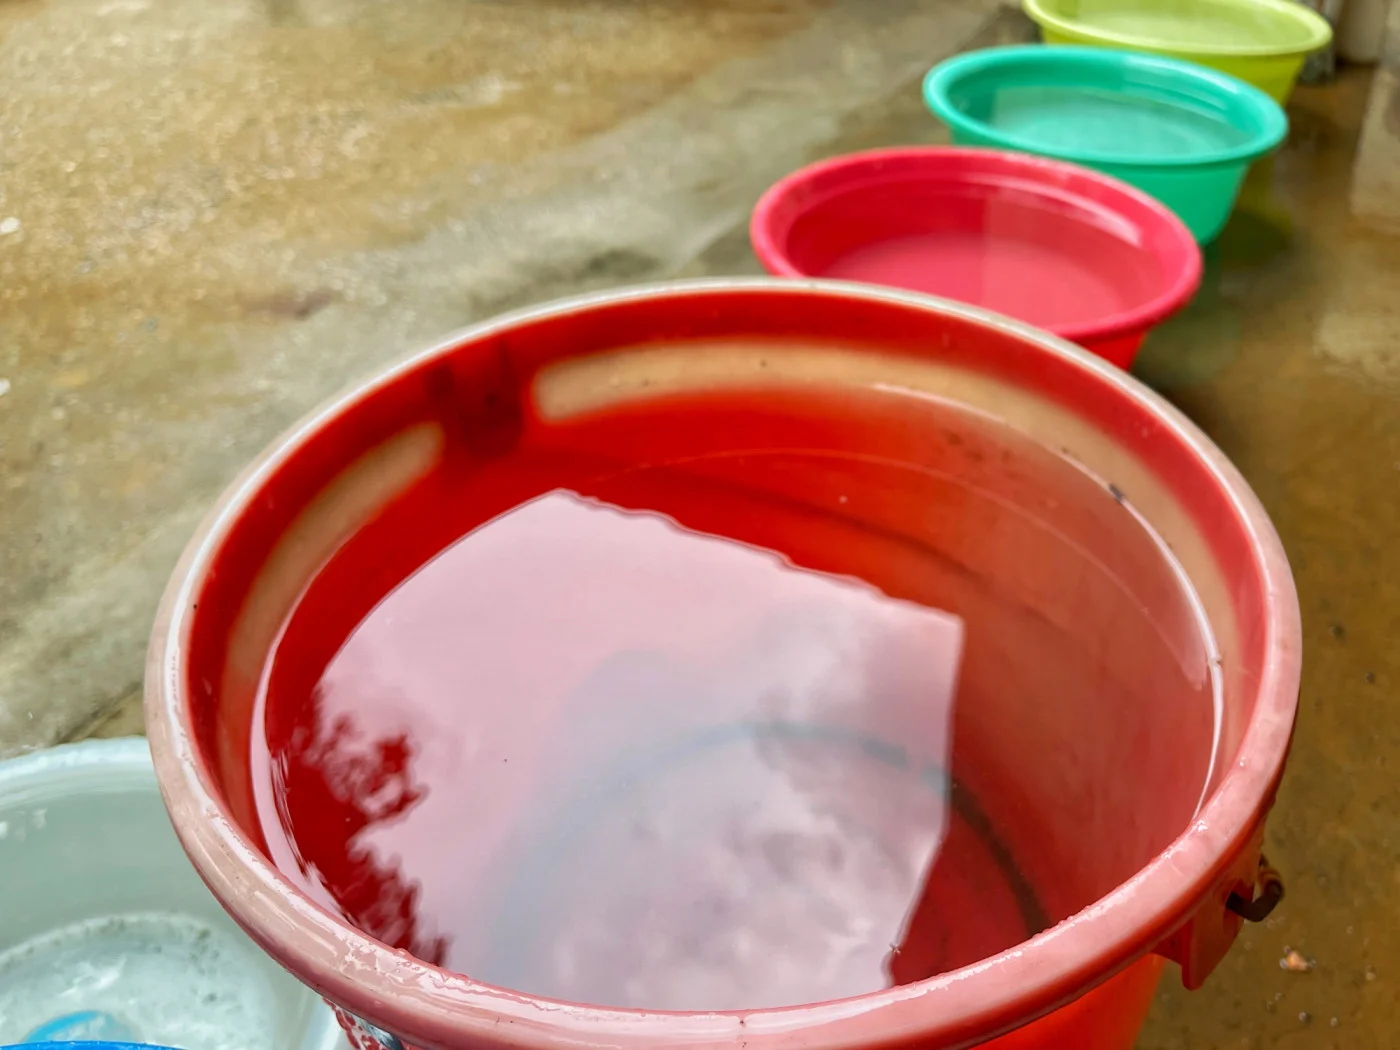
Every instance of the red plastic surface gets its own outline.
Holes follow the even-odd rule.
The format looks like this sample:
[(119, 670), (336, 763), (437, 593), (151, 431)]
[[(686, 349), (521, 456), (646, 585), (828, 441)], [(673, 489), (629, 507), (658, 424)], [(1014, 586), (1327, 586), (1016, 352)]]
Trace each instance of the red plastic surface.
[(772, 187), (755, 208), (750, 229), (754, 251), (767, 270), (775, 275), (853, 280), (933, 294), (985, 307), (1037, 325), (1083, 346), (1127, 369), (1149, 329), (1187, 304), (1201, 281), (1201, 252), (1189, 231), (1169, 209), (1124, 183), (1078, 166), (992, 150), (929, 147), (873, 151), (836, 158), (798, 171)]
[[(1299, 617), (1285, 558), (1265, 514), (1236, 471), (1189, 421), (1129, 377), (1028, 329), (979, 312), (871, 288), (765, 282), (675, 286), (557, 305), (474, 330), (385, 374), (304, 422), (250, 468), (207, 519), (182, 561), (156, 623), (148, 668), (148, 726), (161, 784), (183, 843), (218, 898), (269, 952), (328, 998), (427, 1050), (750, 1046), (750, 1050), (854, 1050), (866, 1047), (963, 1048), (1029, 1023), (996, 1048), (1086, 1047), (1126, 1050), (1162, 965), (1154, 950), (1182, 961), (1193, 984), (1227, 945), (1238, 922), (1223, 909), (1228, 892), (1249, 890), (1260, 827), (1277, 787), (1292, 725), (1299, 669)], [(1036, 660), (1010, 659), (982, 631), (971, 637), (965, 678), (990, 702), (959, 704), (957, 734), (971, 747), (995, 733), (994, 759), (1021, 763), (1012, 793), (991, 790), (998, 778), (968, 784), (995, 826), (1028, 856), (1055, 850), (1083, 860), (1073, 877), (1097, 902), (1029, 941), (968, 968), (848, 1000), (790, 1009), (675, 1015), (579, 1006), (520, 995), (424, 964), (365, 936), (307, 897), (266, 861), (245, 779), (249, 709), (272, 638), (259, 636), (307, 582), (296, 566), (325, 564), (304, 516), (359, 505), (345, 479), (382, 480), (391, 453), (427, 425), (438, 425), (489, 458), (542, 370), (627, 347), (691, 341), (713, 349), (762, 347), (762, 375), (801, 359), (804, 347), (844, 348), (842, 383), (905, 386), (922, 375), (934, 396), (953, 396), (996, 419), (1032, 405), (1027, 420), (1058, 428), (1054, 444), (1102, 471), (1128, 499), (1157, 507), (1155, 525), (1192, 572), (1225, 652), (1218, 761), (1194, 818), (1135, 796), (1149, 761), (1168, 785), (1179, 743), (1200, 733), (1181, 722), (1164, 704), (1129, 704), (1108, 714), (1132, 739), (1114, 762), (1069, 764), (1100, 779), (1071, 784), (1036, 781), (1045, 749), (1087, 747), (1108, 722), (1061, 715), (1087, 694), (1071, 688), (1055, 705), (1022, 703), (1037, 688)], [(1016, 560), (948, 559), (948, 569), (977, 564), (955, 587), (1065, 595), (1055, 564), (1029, 550)], [(935, 516), (926, 527), (897, 500), (880, 502), (877, 517), (896, 546), (909, 528), (952, 528), (957, 517)], [(1111, 500), (1078, 523), (1096, 556), (1116, 557), (1101, 523), (1126, 510)], [(1105, 676), (1128, 648), (1111, 623), (1098, 634)], [(900, 457), (928, 455), (930, 434), (890, 432)], [(993, 532), (970, 525), (959, 532), (970, 556)], [(1035, 477), (1006, 477), (993, 492), (1034, 491)], [(1143, 864), (1140, 852), (1166, 832), (1177, 835), (1166, 848)], [(1150, 692), (1154, 676), (1134, 680), (1118, 671), (1110, 677)], [(1021, 716), (1010, 720), (991, 703), (1021, 703)], [(1103, 777), (1125, 790), (1099, 791)], [(342, 540), (359, 530), (351, 516)]]

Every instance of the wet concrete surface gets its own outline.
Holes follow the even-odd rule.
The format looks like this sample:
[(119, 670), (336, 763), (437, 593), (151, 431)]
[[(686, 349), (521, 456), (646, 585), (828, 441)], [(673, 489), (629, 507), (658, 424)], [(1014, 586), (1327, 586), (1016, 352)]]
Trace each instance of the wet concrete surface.
[[(853, 148), (944, 137), (918, 103), (917, 80), (926, 66), (956, 48), (1027, 36), (1026, 24), (988, 0), (568, 2), (285, 0), (209, 5), (189, 0), (0, 0), (0, 755), (79, 737), (138, 731), (137, 691), (145, 636), (159, 591), (195, 521), (234, 472), (285, 425), (353, 378), (446, 331), (504, 308), (594, 287), (681, 274), (757, 272), (743, 231), (747, 209), (769, 181), (806, 160)], [(1276, 916), (1248, 930), (1204, 989), (1186, 994), (1170, 970), (1140, 1046), (1147, 1049), (1400, 1047), (1400, 927), (1389, 894), (1400, 892), (1400, 495), (1400, 76), (1387, 67), (1296, 93), (1288, 148), (1253, 172), (1238, 213), (1209, 257), (1198, 300), (1150, 340), (1136, 371), (1194, 417), (1241, 467), (1274, 517), (1297, 573), (1306, 633), (1305, 675), (1296, 744), (1266, 845), (1289, 890)], [(1279, 967), (1288, 947), (1316, 961), (1309, 973)]]
[[(1240, 212), (1207, 257), (1206, 285), (1193, 305), (1147, 346), (1137, 371), (1199, 422), (1243, 470), (1267, 507), (1289, 553), (1299, 590), (1306, 637), (1299, 721), (1287, 775), (1268, 827), (1267, 853), (1284, 874), (1289, 894), (1274, 916), (1246, 932), (1205, 988), (1188, 995), (1168, 977), (1140, 1046), (1154, 1050), (1218, 1047), (1339, 1048), (1400, 1046), (1400, 928), (1392, 895), (1400, 891), (1400, 653), (1394, 642), (1400, 629), (1400, 248), (1400, 81), (1386, 68), (1374, 74), (1348, 70), (1331, 86), (1299, 89), (1289, 108), (1293, 132), (1286, 150), (1252, 174)], [(1292, 972), (1279, 966), (1287, 947), (1316, 962), (1311, 972)]]
[(853, 115), (879, 107), (923, 67), (967, 41), (997, 9), (993, 0), (826, 0), (665, 2), (413, 0), (390, 8), (357, 0), (230, 0), (0, 0), (0, 376), (8, 390), (0, 399), (0, 747), (9, 750), (67, 739), (135, 693), (145, 635), (163, 579), (203, 510), (242, 463), (305, 410), (377, 364), (500, 309), (588, 288), (671, 275), (740, 223), (762, 187), (821, 148)]

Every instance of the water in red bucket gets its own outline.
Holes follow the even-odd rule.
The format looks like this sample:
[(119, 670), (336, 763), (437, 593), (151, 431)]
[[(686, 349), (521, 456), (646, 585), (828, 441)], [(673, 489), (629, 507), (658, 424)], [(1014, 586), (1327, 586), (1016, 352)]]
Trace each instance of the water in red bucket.
[[(252, 726), (252, 789), (269, 856), (309, 894), (379, 940), (489, 983), (572, 1002), (669, 1010), (751, 1009), (830, 1000), (948, 971), (993, 955), (1085, 907), (1128, 877), (1186, 826), (1210, 777), (1217, 706), (1210, 633), (1177, 562), (1111, 483), (987, 416), (902, 389), (794, 383), (747, 391), (729, 388), (558, 412), (516, 405), (482, 421), (445, 418), (430, 463), (323, 564), (294, 606), (265, 669)], [(1149, 791), (1152, 820), (1123, 821)]]

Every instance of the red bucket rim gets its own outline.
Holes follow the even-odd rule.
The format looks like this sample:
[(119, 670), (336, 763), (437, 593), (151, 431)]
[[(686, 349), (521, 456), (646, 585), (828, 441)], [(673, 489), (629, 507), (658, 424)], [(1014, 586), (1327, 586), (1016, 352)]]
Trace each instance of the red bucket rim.
[[(145, 692), (147, 729), (160, 786), (182, 844), (202, 877), (230, 914), (274, 958), (325, 997), (412, 1044), (449, 1050), (459, 1044), (549, 1050), (566, 1044), (577, 1048), (732, 1047), (739, 1041), (755, 1049), (854, 1050), (896, 1039), (949, 1047), (970, 1047), (1066, 1004), (1153, 949), (1184, 922), (1248, 843), (1277, 786), (1291, 737), (1301, 668), (1301, 623), (1293, 581), (1281, 543), (1263, 507), (1236, 468), (1185, 416), (1145, 386), (1090, 353), (1022, 323), (964, 304), (867, 285), (754, 278), (678, 282), (577, 297), (507, 314), (466, 330), (382, 372), (311, 413), (276, 440), (227, 488), (187, 546), (160, 603), (148, 651)], [(320, 428), (415, 370), (472, 343), (531, 323), (668, 300), (793, 297), (809, 300), (846, 301), (940, 314), (991, 328), (1049, 354), (1067, 382), (1098, 384), (1117, 402), (1158, 423), (1199, 462), (1203, 481), (1213, 482), (1232, 504), (1233, 520), (1225, 524), (1247, 535), (1261, 582), (1266, 657), (1257, 680), (1255, 709), (1234, 762), (1189, 826), (1170, 846), (1119, 887), (1060, 924), (995, 956), (927, 980), (839, 1001), (776, 1009), (675, 1013), (577, 1005), (498, 988), (415, 959), (358, 931), (297, 890), (237, 827), (193, 732), (187, 643), (203, 584), (216, 553), (266, 481)]]
[[(838, 156), (800, 168), (769, 187), (752, 211), (749, 238), (761, 265), (774, 276), (811, 279), (821, 276), (800, 270), (786, 251), (786, 235), (796, 217), (834, 195), (938, 166), (953, 174), (1011, 177), (1026, 180), (1017, 188), (1044, 197), (1077, 200), (1081, 205), (1107, 209), (1139, 230), (1152, 232), (1157, 251), (1142, 247), (1162, 266), (1163, 286), (1155, 296), (1133, 307), (1089, 321), (1046, 326), (1047, 331), (1076, 343), (1098, 342), (1149, 329), (1186, 306), (1201, 285), (1203, 265), (1200, 247), (1184, 223), (1163, 203), (1119, 179), (1068, 162), (994, 149), (946, 146), (879, 148)], [(819, 181), (827, 182), (841, 178), (841, 184), (799, 205), (795, 202)]]

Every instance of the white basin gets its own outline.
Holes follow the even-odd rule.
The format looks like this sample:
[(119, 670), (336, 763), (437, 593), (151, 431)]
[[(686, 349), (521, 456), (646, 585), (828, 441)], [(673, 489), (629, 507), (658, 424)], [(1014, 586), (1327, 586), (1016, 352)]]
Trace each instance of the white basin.
[(159, 795), (145, 740), (134, 738), (62, 746), (0, 763), (0, 1046), (17, 1042), (53, 1018), (90, 1009), (112, 1015), (144, 1042), (193, 1050), (341, 1050), (346, 1044), (322, 1000), (271, 961), (231, 920), (201, 882), (178, 843)]

